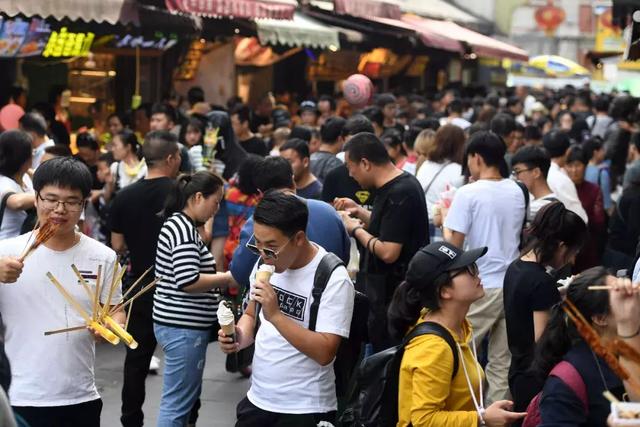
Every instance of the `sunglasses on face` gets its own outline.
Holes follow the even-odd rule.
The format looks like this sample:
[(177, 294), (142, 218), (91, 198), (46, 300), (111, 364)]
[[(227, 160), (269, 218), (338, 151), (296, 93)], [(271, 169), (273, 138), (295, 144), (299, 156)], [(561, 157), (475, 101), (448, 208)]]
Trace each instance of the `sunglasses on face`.
[(473, 277), (475, 277), (479, 276), (479, 271), (478, 267), (476, 263), (473, 263), (457, 271), (453, 274), (451, 275), (451, 279), (455, 278), (457, 276), (462, 274), (467, 273)]
[(279, 248), (275, 250), (267, 248), (260, 248), (254, 243), (249, 243), (254, 240), (255, 235), (252, 235), (245, 245), (245, 247), (258, 256), (262, 256), (266, 259), (273, 260), (277, 260), (280, 253), (290, 242), (292, 238), (291, 238), (283, 245)]

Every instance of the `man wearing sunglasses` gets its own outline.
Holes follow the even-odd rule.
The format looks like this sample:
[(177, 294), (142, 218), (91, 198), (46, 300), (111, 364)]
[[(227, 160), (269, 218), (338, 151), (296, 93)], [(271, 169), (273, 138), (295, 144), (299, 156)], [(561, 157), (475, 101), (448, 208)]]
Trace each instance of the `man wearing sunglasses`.
[(333, 364), (341, 338), (348, 338), (354, 302), (354, 287), (344, 266), (340, 266), (332, 272), (321, 298), (315, 328), (310, 329), (311, 305), (314, 299), (312, 293), (316, 271), (327, 250), (309, 240), (305, 232), (310, 215), (305, 202), (291, 193), (272, 191), (265, 195), (254, 211), (254, 243), (247, 244), (250, 250), (259, 254), (263, 263), (276, 268), (268, 283), (256, 280), (257, 262), (251, 274), (250, 304), (237, 324), (234, 338), (228, 337), (220, 330), (218, 335), (221, 348), (225, 353), (234, 353), (255, 343), (251, 387), (246, 397), (238, 404), (236, 427), (287, 425), (305, 427), (317, 426), (322, 421), (335, 423), (337, 404)]

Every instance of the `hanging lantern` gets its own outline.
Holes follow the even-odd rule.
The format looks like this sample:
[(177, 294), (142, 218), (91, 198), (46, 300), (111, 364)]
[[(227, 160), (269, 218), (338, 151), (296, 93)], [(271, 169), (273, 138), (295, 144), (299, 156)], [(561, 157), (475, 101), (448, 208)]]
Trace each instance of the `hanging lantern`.
[(552, 37), (560, 24), (565, 20), (566, 16), (565, 10), (554, 5), (553, 0), (548, 0), (547, 5), (539, 8), (535, 11), (535, 19), (540, 29), (543, 30), (548, 37)]

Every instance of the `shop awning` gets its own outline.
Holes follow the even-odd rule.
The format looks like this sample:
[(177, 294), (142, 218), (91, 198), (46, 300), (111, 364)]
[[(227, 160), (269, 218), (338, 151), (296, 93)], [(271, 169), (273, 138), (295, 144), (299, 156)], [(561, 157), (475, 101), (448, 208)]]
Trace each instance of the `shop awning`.
[(179, 12), (188, 13), (210, 17), (228, 17), (249, 19), (254, 18), (263, 18), (285, 20), (293, 19), (294, 12), (298, 3), (294, 0), (165, 0), (166, 8), (173, 12)]
[(326, 26), (311, 18), (296, 12), (291, 20), (256, 19), (257, 33), (261, 44), (277, 45), (278, 44), (299, 47), (325, 48), (333, 50), (339, 50), (340, 44), (338, 30)]
[(0, 0), (0, 11), (10, 16), (21, 14), (28, 16), (39, 16), (45, 18), (51, 17), (60, 20), (65, 19), (100, 22), (128, 24), (139, 24), (138, 12), (135, 0), (101, 0), (97, 1), (79, 0)]
[(442, 0), (393, 0), (400, 8), (405, 13), (411, 13), (425, 17), (436, 19), (448, 20), (464, 24), (471, 24), (478, 25), (482, 23), (480, 19), (466, 12), (448, 1)]
[(424, 45), (437, 49), (447, 50), (452, 52), (463, 53), (464, 49), (461, 43), (457, 40), (432, 30), (428, 27), (423, 25), (418, 26), (413, 23), (401, 20), (382, 18), (372, 18), (373, 21), (403, 29), (415, 31), (419, 36)]
[(398, 19), (401, 17), (401, 11), (398, 5), (389, 2), (378, 0), (334, 0), (334, 11), (337, 13), (351, 15), (356, 17), (367, 18), (376, 17)]
[(506, 58), (523, 61), (527, 61), (529, 57), (525, 50), (465, 28), (451, 21), (441, 21), (422, 18), (412, 15), (403, 15), (403, 21), (413, 25), (417, 29), (429, 31), (451, 39), (466, 43), (472, 47), (475, 54), (479, 56), (499, 58)]

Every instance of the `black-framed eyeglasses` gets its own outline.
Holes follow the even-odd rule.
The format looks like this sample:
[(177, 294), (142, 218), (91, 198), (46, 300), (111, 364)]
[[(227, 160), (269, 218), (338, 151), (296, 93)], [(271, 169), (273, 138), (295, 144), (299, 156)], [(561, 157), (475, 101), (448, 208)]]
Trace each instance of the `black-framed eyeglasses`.
[(37, 196), (42, 203), (43, 209), (50, 211), (56, 210), (60, 203), (66, 211), (71, 212), (79, 212), (83, 210), (85, 204), (85, 200), (75, 201), (63, 201), (47, 197), (48, 198), (44, 198), (37, 192)]
[(457, 271), (451, 275), (451, 280), (459, 275), (466, 273), (470, 274), (473, 278), (479, 276), (479, 269), (476, 263), (473, 263)]
[(516, 178), (522, 173), (527, 171), (531, 171), (532, 169), (533, 168), (529, 168), (525, 169), (519, 169), (521, 170), (514, 169), (512, 170), (511, 175)]
[(250, 243), (254, 238), (253, 233), (250, 238), (245, 245), (247, 249), (248, 249), (253, 253), (259, 256), (261, 255), (268, 259), (273, 260), (277, 260), (280, 252), (291, 242), (292, 238), (291, 238), (283, 245), (279, 248), (275, 250), (267, 248), (259, 248), (256, 244)]

